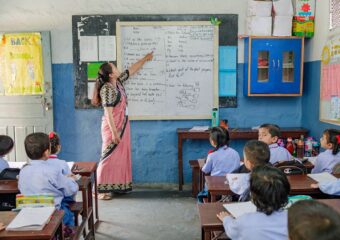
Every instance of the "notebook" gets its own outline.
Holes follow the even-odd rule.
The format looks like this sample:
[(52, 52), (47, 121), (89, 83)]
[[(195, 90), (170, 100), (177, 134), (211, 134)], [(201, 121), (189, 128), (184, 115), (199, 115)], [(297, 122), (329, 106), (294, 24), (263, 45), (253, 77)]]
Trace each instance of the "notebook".
[(321, 173), (311, 174), (307, 174), (309, 175), (307, 176), (313, 179), (319, 183), (322, 182), (327, 182), (336, 181), (337, 179), (336, 177), (331, 174), (327, 172), (323, 172)]
[(252, 202), (248, 201), (249, 202), (245, 202), (233, 203), (223, 204), (224, 208), (233, 216), (236, 218), (237, 218), (245, 214), (250, 213), (256, 212), (256, 207)]
[(43, 207), (39, 208), (23, 208), (17, 215), (10, 223), (6, 228), (7, 231), (38, 231), (43, 229), (45, 225), (49, 222), (51, 215), (54, 213), (55, 209), (54, 207)]

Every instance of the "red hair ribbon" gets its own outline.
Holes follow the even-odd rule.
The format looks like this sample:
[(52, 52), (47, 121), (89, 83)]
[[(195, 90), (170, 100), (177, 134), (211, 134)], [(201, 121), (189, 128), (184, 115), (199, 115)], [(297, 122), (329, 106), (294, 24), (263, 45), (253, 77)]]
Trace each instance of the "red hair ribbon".
[(55, 133), (54, 132), (50, 132), (49, 134), (49, 138), (52, 139), (55, 135)]
[(212, 153), (216, 150), (212, 150), (212, 149), (208, 151), (208, 156), (211, 152)]
[(338, 145), (339, 143), (340, 145), (340, 135), (336, 135)]

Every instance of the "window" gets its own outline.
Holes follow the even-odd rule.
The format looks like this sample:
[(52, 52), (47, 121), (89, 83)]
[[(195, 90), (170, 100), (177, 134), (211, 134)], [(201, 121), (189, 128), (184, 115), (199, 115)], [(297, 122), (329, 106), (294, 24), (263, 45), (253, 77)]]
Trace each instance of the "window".
[(330, 30), (340, 27), (340, 0), (330, 0)]

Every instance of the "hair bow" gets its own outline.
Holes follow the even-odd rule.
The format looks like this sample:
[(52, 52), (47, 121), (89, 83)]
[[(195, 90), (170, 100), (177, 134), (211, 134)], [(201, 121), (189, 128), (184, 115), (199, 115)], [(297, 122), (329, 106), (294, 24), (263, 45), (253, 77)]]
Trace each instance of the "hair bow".
[(337, 143), (340, 144), (340, 135), (336, 135)]
[(55, 133), (54, 132), (50, 132), (49, 134), (49, 138), (52, 139), (55, 135)]

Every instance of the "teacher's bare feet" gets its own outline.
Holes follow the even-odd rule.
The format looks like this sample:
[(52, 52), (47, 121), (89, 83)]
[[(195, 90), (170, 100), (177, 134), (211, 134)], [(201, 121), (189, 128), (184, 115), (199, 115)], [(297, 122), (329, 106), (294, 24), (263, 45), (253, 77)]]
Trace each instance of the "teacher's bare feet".
[(101, 200), (111, 200), (112, 198), (112, 197), (110, 193), (99, 193), (98, 195), (98, 199)]

